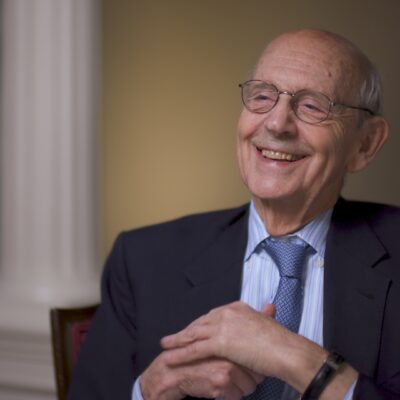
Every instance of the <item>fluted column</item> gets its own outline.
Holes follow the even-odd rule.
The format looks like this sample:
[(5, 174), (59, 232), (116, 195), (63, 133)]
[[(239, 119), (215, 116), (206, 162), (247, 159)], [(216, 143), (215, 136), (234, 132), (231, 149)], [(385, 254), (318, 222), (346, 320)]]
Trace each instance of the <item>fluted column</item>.
[[(49, 342), (48, 311), (50, 307), (94, 303), (99, 299), (99, 264), (97, 256), (98, 187), (96, 173), (98, 155), (99, 53), (99, 34), (100, 0), (3, 0), (2, 14), (1, 79), (2, 98), (1, 102), (0, 235), (0, 387), (21, 385), (47, 391), (52, 391), (53, 381)], [(22, 354), (10, 354), (10, 339), (14, 332), (21, 340), (28, 341), (30, 335), (35, 335), (36, 347), (32, 350), (40, 359), (36, 366), (42, 367), (42, 374), (36, 377), (28, 372), (33, 360), (17, 361)], [(17, 377), (16, 370), (10, 372), (9, 366), (18, 367), (25, 376)], [(30, 357), (25, 348), (25, 358)]]

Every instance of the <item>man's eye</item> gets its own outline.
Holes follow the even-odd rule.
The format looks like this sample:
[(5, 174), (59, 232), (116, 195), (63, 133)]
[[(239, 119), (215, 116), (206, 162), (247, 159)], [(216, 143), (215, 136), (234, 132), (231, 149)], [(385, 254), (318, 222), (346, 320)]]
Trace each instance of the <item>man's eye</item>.
[(322, 109), (320, 105), (318, 105), (311, 103), (307, 103), (302, 106), (308, 109), (308, 110), (313, 111), (319, 112), (323, 110)]
[(254, 100), (260, 101), (264, 101), (269, 99), (269, 97), (263, 94), (260, 94), (256, 96), (255, 95)]
[(298, 109), (302, 111), (302, 112), (311, 113), (324, 113), (326, 112), (324, 106), (320, 103), (312, 100), (309, 100), (305, 101), (300, 101), (298, 104)]
[(261, 102), (265, 102), (274, 101), (273, 95), (265, 92), (261, 93), (255, 94), (250, 98), (254, 101)]

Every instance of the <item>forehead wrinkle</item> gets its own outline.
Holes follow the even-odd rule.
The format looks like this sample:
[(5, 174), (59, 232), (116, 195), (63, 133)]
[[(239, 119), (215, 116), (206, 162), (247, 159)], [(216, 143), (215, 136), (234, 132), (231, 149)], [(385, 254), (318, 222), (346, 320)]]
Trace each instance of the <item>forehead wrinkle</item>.
[[(269, 54), (262, 60), (261, 59), (255, 70), (254, 79), (261, 78), (264, 80), (271, 81), (270, 74), (262, 72), (265, 65), (268, 71), (274, 75), (274, 82), (270, 82), (276, 85), (282, 90), (288, 90), (294, 92), (304, 89), (319, 91), (330, 97), (335, 94), (333, 90), (327, 90), (326, 83), (325, 85), (315, 80), (314, 74), (310, 74), (310, 68), (319, 65), (319, 71), (320, 77), (328, 80), (333, 80), (334, 74), (332, 66), (324, 65), (320, 58), (300, 51), (286, 55), (282, 54), (271, 57)], [(285, 70), (281, 75), (282, 70), (283, 65)]]

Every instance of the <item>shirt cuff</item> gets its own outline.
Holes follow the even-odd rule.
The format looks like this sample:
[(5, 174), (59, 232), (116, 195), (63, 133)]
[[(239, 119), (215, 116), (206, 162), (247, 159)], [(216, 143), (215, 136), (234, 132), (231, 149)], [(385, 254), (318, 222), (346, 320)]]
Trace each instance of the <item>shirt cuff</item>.
[(343, 399), (344, 400), (351, 400), (353, 399), (353, 395), (355, 388), (356, 385), (358, 381), (358, 378), (350, 387), (348, 391), (346, 393)]
[(144, 400), (141, 392), (140, 383), (140, 375), (136, 380), (133, 386), (132, 395), (132, 400)]

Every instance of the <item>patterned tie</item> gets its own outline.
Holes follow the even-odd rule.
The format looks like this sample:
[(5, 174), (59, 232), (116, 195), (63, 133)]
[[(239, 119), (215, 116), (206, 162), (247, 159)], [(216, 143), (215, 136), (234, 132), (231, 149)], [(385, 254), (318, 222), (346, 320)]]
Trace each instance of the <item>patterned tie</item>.
[[(299, 328), (302, 311), (302, 301), (303, 297), (301, 281), (306, 257), (309, 246), (304, 242), (300, 242), (299, 237), (297, 242), (291, 241), (287, 239), (275, 239), (269, 238), (260, 244), (271, 257), (279, 269), (280, 279), (276, 295), (273, 302), (276, 308), (276, 320), (288, 329), (297, 333)], [(280, 400), (283, 392), (284, 382), (275, 378), (268, 378), (258, 385), (254, 393), (244, 398), (247, 400)]]

